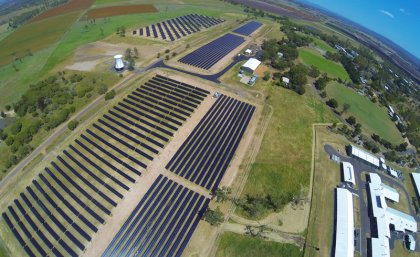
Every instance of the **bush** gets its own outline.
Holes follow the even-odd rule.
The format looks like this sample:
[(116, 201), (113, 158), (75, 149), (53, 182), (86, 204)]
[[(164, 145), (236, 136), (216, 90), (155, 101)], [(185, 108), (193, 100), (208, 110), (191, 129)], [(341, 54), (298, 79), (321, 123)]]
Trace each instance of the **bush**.
[(75, 120), (71, 120), (68, 124), (68, 129), (73, 131), (78, 125), (79, 123), (79, 121)]
[(170, 52), (169, 48), (168, 50), (167, 48), (165, 51), (166, 54)]
[(113, 90), (109, 91), (109, 92), (105, 94), (105, 100), (107, 101), (114, 98), (116, 94), (115, 90)]
[(22, 123), (21, 121), (17, 121), (11, 125), (10, 128), (10, 132), (12, 135), (16, 135), (17, 134), (21, 131), (22, 127)]
[(105, 84), (101, 84), (98, 88), (98, 90), (97, 90), (99, 94), (105, 94), (107, 92), (108, 88), (109, 87)]

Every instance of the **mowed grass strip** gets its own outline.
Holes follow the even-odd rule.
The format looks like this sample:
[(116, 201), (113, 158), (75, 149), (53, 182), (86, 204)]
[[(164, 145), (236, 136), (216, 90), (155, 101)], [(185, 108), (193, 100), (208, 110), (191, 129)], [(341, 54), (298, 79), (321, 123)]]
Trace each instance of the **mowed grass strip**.
[(216, 255), (216, 257), (253, 257), (257, 256), (272, 257), (299, 257), (303, 254), (298, 247), (294, 245), (289, 244), (285, 244), (268, 241), (258, 238), (252, 238), (248, 236), (237, 234), (230, 232), (225, 232), (222, 236)]
[(60, 15), (65, 14), (76, 11), (84, 10), (88, 8), (93, 4), (95, 0), (70, 0), (70, 1), (66, 3), (50, 9), (31, 19), (29, 23), (37, 22), (42, 20)]
[(152, 5), (127, 5), (125, 6), (116, 6), (108, 7), (93, 9), (89, 10), (86, 15), (87, 19), (93, 19), (105, 17), (124, 15), (131, 14), (149, 13), (158, 12), (158, 10)]
[(78, 12), (56, 17), (38, 22), (25, 25), (19, 28), (1, 41), (0, 56), (0, 65), (4, 65), (11, 62), (16, 58), (26, 56), (29, 50), (33, 52), (40, 50), (49, 46), (58, 41), (68, 29), (74, 21), (78, 18), (79, 14)]
[(362, 124), (362, 129), (369, 135), (373, 133), (377, 134), (381, 137), (388, 140), (394, 144), (403, 142), (403, 139), (395, 124), (390, 119), (386, 111), (365, 97), (360, 95), (353, 90), (338, 83), (330, 83), (326, 88), (328, 96), (337, 100), (337, 101), (341, 107), (345, 103), (351, 104), (347, 114), (354, 116), (358, 122)]
[(331, 76), (338, 78), (340, 78), (344, 81), (350, 81), (349, 75), (347, 73), (343, 67), (339, 64), (335, 62), (325, 59), (323, 56), (316, 52), (316, 51), (304, 48), (298, 49), (299, 53), (299, 57), (302, 61), (305, 64), (310, 66), (312, 65), (316, 67), (323, 73), (323, 72), (327, 73)]

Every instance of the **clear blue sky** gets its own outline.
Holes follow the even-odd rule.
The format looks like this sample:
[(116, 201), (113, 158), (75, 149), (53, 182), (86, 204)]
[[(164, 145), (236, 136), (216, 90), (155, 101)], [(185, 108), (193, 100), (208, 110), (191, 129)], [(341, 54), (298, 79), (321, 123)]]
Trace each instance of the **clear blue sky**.
[(362, 25), (390, 39), (420, 59), (420, 0), (305, 0), (309, 2), (316, 4)]

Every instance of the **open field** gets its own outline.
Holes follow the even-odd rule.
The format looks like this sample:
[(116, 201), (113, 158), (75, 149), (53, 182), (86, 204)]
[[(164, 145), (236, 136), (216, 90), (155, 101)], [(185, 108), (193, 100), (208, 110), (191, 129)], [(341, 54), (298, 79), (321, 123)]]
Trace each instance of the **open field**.
[(221, 242), (217, 251), (216, 256), (219, 257), (253, 257), (257, 256), (272, 257), (299, 257), (303, 254), (298, 247), (294, 245), (288, 244), (283, 244), (274, 242), (266, 241), (262, 239), (249, 237), (250, 236), (236, 234), (231, 232), (225, 232), (221, 238)]
[[(29, 51), (32, 53), (47, 47), (58, 41), (78, 17), (81, 14), (77, 12), (75, 13), (68, 14), (37, 22), (28, 24), (19, 28), (5, 38), (1, 41), (0, 56), (0, 65), (4, 65), (13, 61), (15, 58), (27, 56)], [(50, 25), (54, 23), (54, 27)]]
[[(263, 196), (269, 195), (274, 199), (283, 205), (292, 200), (292, 197), (306, 197), (309, 188), (312, 138), (312, 123), (321, 122), (330, 122), (335, 121), (332, 113), (316, 96), (312, 90), (307, 90), (306, 94), (301, 96), (291, 91), (278, 87), (269, 87), (265, 93), (270, 96), (267, 102), (274, 107), (274, 112), (268, 128), (264, 136), (262, 145), (256, 160), (252, 167), (251, 171), (242, 195)], [(265, 216), (267, 213), (262, 213), (258, 216)]]
[(313, 37), (313, 42), (316, 46), (325, 51), (334, 52), (332, 53), (336, 52), (336, 49), (327, 44), (326, 42), (318, 38)]
[(152, 5), (125, 5), (123, 6), (116, 6), (100, 8), (92, 9), (88, 11), (84, 16), (88, 19), (95, 19), (99, 18), (115, 16), (133, 14), (150, 13), (157, 12), (157, 9)]
[(305, 64), (310, 66), (313, 65), (318, 68), (321, 72), (322, 73), (326, 72), (327, 73), (331, 76), (338, 78), (340, 78), (344, 81), (350, 81), (349, 75), (347, 73), (344, 68), (340, 64), (326, 59), (318, 53), (316, 51), (308, 49), (302, 48), (298, 50), (299, 52), (299, 57), (302, 61)]
[(385, 109), (381, 108), (376, 104), (371, 102), (368, 98), (360, 95), (353, 90), (338, 83), (331, 83), (327, 86), (326, 90), (329, 97), (336, 99), (340, 107), (345, 103), (350, 104), (350, 108), (348, 111), (348, 115), (353, 115), (356, 119), (356, 120), (362, 124), (362, 130), (366, 132), (368, 136), (374, 133), (379, 135), (379, 136), (388, 140), (394, 144), (401, 143), (403, 140), (400, 133), (393, 122), (390, 119)]
[(49, 18), (77, 11), (85, 10), (93, 4), (94, 0), (71, 0), (66, 3), (50, 9), (40, 14), (29, 21), (29, 23), (33, 23), (39, 21)]
[(305, 257), (317, 257), (330, 256), (333, 240), (334, 218), (334, 189), (340, 182), (341, 177), (340, 172), (340, 165), (331, 161), (328, 155), (324, 150), (324, 145), (329, 144), (343, 151), (347, 142), (344, 138), (328, 131), (326, 126), (315, 126), (316, 133), (315, 160), (313, 190), (309, 225), (307, 229), (307, 236), (306, 240), (308, 244), (320, 248), (320, 250), (316, 252), (313, 248), (307, 247), (305, 253)]

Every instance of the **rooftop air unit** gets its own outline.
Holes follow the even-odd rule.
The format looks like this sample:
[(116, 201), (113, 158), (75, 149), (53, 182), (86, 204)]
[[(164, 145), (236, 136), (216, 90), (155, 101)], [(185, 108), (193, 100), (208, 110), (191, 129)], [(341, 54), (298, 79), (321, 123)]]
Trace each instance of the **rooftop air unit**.
[(120, 71), (124, 69), (124, 63), (122, 58), (124, 57), (121, 55), (116, 55), (114, 56), (115, 64), (115, 70)]

